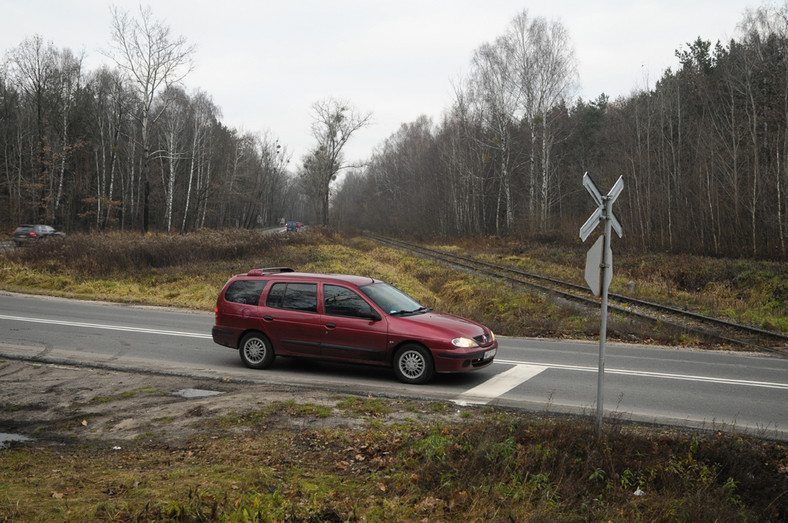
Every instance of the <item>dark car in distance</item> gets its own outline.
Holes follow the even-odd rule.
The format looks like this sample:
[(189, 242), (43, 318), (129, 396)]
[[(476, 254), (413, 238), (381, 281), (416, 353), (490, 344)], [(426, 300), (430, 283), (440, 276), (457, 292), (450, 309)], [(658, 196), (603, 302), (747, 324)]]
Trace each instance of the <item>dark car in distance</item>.
[(13, 240), (16, 245), (20, 246), (28, 242), (51, 238), (64, 239), (66, 235), (62, 232), (56, 230), (52, 227), (48, 225), (36, 224), (34, 225), (26, 224), (17, 227), (13, 234)]
[(368, 277), (332, 274), (299, 273), (287, 268), (254, 269), (232, 277), (224, 286), (217, 299), (212, 337), (215, 343), (238, 350), (242, 361), (248, 368), (261, 369), (269, 367), (277, 356), (321, 359), (349, 363), (391, 367), (400, 381), (411, 384), (427, 383), (436, 373), (464, 372), (485, 367), (493, 362), (498, 344), (492, 331), (479, 323), (453, 315), (439, 312), (423, 306), (405, 293), (382, 281)]

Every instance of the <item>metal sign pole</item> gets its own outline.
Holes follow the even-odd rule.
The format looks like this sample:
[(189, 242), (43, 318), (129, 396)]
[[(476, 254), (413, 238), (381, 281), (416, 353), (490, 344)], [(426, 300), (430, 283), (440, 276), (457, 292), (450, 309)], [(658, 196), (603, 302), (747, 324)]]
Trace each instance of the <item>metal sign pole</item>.
[(608, 308), (608, 289), (610, 282), (606, 280), (608, 274), (607, 267), (610, 267), (612, 263), (609, 246), (611, 238), (612, 221), (610, 219), (612, 208), (612, 199), (608, 196), (603, 197), (604, 205), (604, 213), (602, 218), (604, 222), (603, 247), (602, 251), (603, 255), (600, 269), (601, 303), (600, 346), (599, 352), (598, 373), (597, 405), (596, 420), (596, 432), (599, 437), (602, 433), (603, 407), (603, 395), (605, 360), (606, 339)]
[[(613, 204), (622, 191), (624, 186), (623, 177), (619, 178), (607, 195), (603, 196), (589, 175), (585, 173), (583, 179), (583, 184), (598, 206), (585, 223), (580, 229), (580, 237), (582, 241), (586, 240), (600, 222), (604, 222), (604, 229), (600, 254), (598, 249), (599, 241), (589, 250), (586, 263), (586, 280), (595, 296), (601, 294), (601, 319), (597, 399), (596, 432), (599, 437), (602, 433), (605, 350), (608, 309), (608, 289), (612, 275), (612, 252), (610, 248), (612, 231), (615, 231), (622, 238), (623, 228), (611, 210)], [(596, 265), (600, 266), (598, 276), (595, 270)]]

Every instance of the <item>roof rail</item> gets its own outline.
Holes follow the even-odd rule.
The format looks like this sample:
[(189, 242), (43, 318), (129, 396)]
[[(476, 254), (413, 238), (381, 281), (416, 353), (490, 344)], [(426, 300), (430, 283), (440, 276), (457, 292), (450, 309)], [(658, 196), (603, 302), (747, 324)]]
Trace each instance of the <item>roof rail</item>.
[(269, 273), (274, 273), (276, 272), (281, 273), (290, 272), (294, 272), (293, 268), (285, 267), (269, 267), (267, 268), (263, 268), (250, 270), (247, 274), (250, 276), (255, 276), (264, 274)]

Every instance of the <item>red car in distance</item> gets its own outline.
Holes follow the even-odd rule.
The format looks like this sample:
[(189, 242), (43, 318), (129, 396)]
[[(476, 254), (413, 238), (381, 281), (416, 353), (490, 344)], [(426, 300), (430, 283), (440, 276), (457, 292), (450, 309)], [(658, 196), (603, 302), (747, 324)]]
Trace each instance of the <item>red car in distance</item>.
[(217, 299), (212, 337), (215, 343), (238, 350), (242, 361), (248, 368), (267, 369), (277, 356), (293, 356), (387, 367), (391, 367), (399, 380), (410, 385), (426, 383), (437, 373), (463, 372), (486, 367), (492, 363), (497, 351), (497, 342), (491, 330), (474, 321), (424, 307), (406, 294), (381, 280), (359, 276), (294, 272), (288, 268), (254, 269), (233, 277), (224, 286)]

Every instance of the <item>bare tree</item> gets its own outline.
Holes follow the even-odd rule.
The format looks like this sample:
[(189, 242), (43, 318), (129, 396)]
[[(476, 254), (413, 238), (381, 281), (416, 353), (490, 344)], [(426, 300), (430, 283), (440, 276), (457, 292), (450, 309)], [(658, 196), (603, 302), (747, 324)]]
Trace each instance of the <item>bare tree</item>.
[(522, 11), (511, 22), (506, 32), (491, 44), (484, 44), (475, 51), (468, 92), (469, 98), (486, 131), (485, 146), (491, 154), (484, 159), (495, 168), (498, 184), (495, 227), (497, 233), (511, 230), (515, 223), (514, 174), (522, 168), (516, 154), (524, 149), (514, 136), (519, 127), (530, 134), (528, 148), (527, 205), (531, 220), (538, 218), (541, 229), (546, 228), (549, 212), (553, 201), (557, 201), (557, 185), (552, 178), (555, 170), (551, 163), (552, 148), (556, 140), (550, 119), (551, 113), (571, 95), (576, 77), (573, 52), (567, 32), (559, 22), (551, 22), (541, 18), (529, 18), (527, 11)]
[[(55, 222), (62, 203), (68, 160), (75, 146), (72, 140), (70, 125), (82, 80), (82, 56), (75, 56), (69, 49), (57, 50), (51, 42), (45, 43), (42, 37), (37, 35), (27, 39), (8, 54), (8, 66), (12, 81), (23, 92), (21, 109), (31, 116), (24, 119), (34, 123), (29, 136), (35, 140), (30, 144), (31, 162), (34, 166), (26, 183), (34, 216), (41, 212), (47, 222)], [(21, 171), (19, 181), (21, 187)]]
[(313, 106), (313, 116), (312, 133), (317, 142), (315, 149), (304, 159), (304, 168), (302, 174), (308, 187), (313, 189), (318, 200), (318, 214), (317, 219), (321, 225), (328, 225), (328, 218), (330, 187), (331, 182), (335, 180), (339, 171), (346, 167), (342, 153), (345, 146), (355, 132), (371, 123), (371, 113), (360, 114), (345, 101), (333, 99), (328, 99), (316, 102)]
[[(780, 50), (778, 56), (784, 56), (785, 51), (784, 47), (788, 37), (788, 1), (781, 6), (767, 4), (753, 11), (749, 9), (739, 27), (744, 32), (744, 39), (754, 51), (755, 60), (764, 62), (763, 68), (768, 69), (773, 77), (761, 79), (762, 83), (780, 87), (772, 103), (777, 101), (773, 110), (777, 112), (784, 122), (788, 122), (788, 69), (783, 58), (781, 62), (768, 56), (769, 42), (777, 39), (783, 44), (776, 46)], [(771, 133), (779, 142), (774, 148), (774, 157), (771, 163), (774, 167), (774, 189), (773, 196), (776, 202), (777, 215), (776, 219), (781, 253), (785, 256), (788, 251), (786, 244), (788, 237), (785, 221), (786, 211), (785, 207), (786, 189), (788, 185), (788, 169), (786, 162), (788, 155), (788, 130), (776, 134), (772, 128)], [(758, 207), (757, 192), (753, 181), (752, 201), (750, 206), (753, 242), (753, 252), (755, 252), (756, 218), (755, 212)], [(754, 150), (760, 145), (755, 144)]]
[[(576, 69), (573, 50), (568, 33), (561, 23), (540, 18), (529, 19), (526, 10), (514, 18), (505, 37), (509, 51), (514, 83), (511, 88), (520, 93), (517, 99), (521, 105), (519, 109), (531, 128), (530, 207), (533, 215), (533, 205), (538, 200), (541, 206), (540, 225), (545, 229), (550, 205), (551, 178), (551, 150), (554, 142), (549, 115), (553, 109), (572, 94), (576, 79)], [(540, 160), (538, 180), (536, 173), (537, 151)], [(536, 146), (537, 134), (541, 143), (538, 152)], [(539, 187), (538, 199), (535, 193)]]
[(120, 189), (120, 197), (116, 197), (116, 179), (122, 177), (120, 167), (123, 155), (121, 151), (122, 135), (129, 133), (131, 123), (128, 113), (130, 95), (124, 87), (119, 71), (104, 66), (88, 79), (94, 93), (93, 108), (90, 126), (94, 136), (93, 142), (95, 161), (95, 189), (96, 215), (95, 228), (100, 229), (118, 221), (118, 210), (126, 209), (122, 204), (126, 196), (122, 180), (118, 185)]
[(82, 75), (82, 56), (75, 56), (66, 49), (58, 54), (58, 74), (56, 78), (56, 87), (57, 103), (60, 107), (61, 115), (60, 144), (58, 148), (56, 191), (53, 188), (54, 204), (50, 206), (48, 220), (53, 223), (60, 206), (63, 192), (67, 158), (73, 148), (69, 136), (71, 114), (79, 91), (81, 87)]
[(123, 71), (138, 94), (140, 102), (139, 117), (143, 155), (143, 162), (140, 175), (143, 194), (143, 231), (147, 232), (149, 224), (149, 199), (150, 185), (148, 180), (150, 153), (150, 127), (160, 115), (152, 112), (154, 97), (161, 88), (178, 83), (193, 69), (191, 58), (195, 47), (187, 45), (185, 37), (172, 38), (170, 34), (170, 28), (160, 21), (154, 20), (151, 9), (140, 6), (139, 18), (134, 18), (114, 6), (110, 8), (112, 16), (112, 47), (108, 54)]
[(41, 210), (45, 210), (47, 199), (46, 189), (52, 185), (53, 175), (50, 159), (47, 158), (47, 150), (51, 150), (47, 112), (51, 106), (49, 100), (52, 96), (53, 87), (57, 66), (57, 51), (51, 42), (46, 43), (41, 36), (37, 35), (27, 39), (10, 53), (11, 74), (24, 95), (24, 99), (32, 106), (35, 137), (35, 143), (30, 146), (35, 152), (35, 159), (36, 169), (28, 181), (22, 183), (22, 171), (19, 172), (19, 186), (27, 185), (35, 219)]
[(503, 230), (500, 222), (501, 214), (505, 217), (504, 228), (509, 231), (514, 223), (514, 206), (511, 187), (511, 162), (512, 150), (511, 129), (519, 104), (518, 98), (521, 92), (510, 88), (512, 71), (508, 58), (510, 54), (509, 43), (505, 38), (500, 38), (493, 44), (483, 44), (475, 53), (472, 61), (474, 68), (470, 83), (471, 100), (474, 104), (476, 113), (489, 132), (489, 138), (484, 140), (485, 146), (490, 152), (490, 156), (485, 156), (485, 162), (494, 162), (499, 182), (495, 221), (496, 233), (500, 234)]
[(207, 156), (207, 150), (211, 128), (215, 123), (220, 112), (207, 93), (200, 91), (195, 94), (192, 104), (192, 116), (191, 120), (192, 132), (192, 140), (188, 182), (181, 229), (181, 233), (186, 230), (187, 220), (190, 210), (190, 204), (194, 177), (197, 173), (197, 187), (200, 188), (203, 177), (203, 170), (207, 168), (204, 161)]
[(163, 122), (161, 131), (163, 135), (163, 149), (156, 153), (157, 157), (167, 162), (166, 168), (161, 168), (162, 184), (165, 196), (165, 227), (168, 233), (172, 232), (173, 210), (176, 180), (180, 169), (181, 163), (187, 156), (184, 140), (190, 102), (187, 95), (182, 89), (175, 87), (169, 87), (160, 99), (159, 103), (166, 107), (161, 111)]

